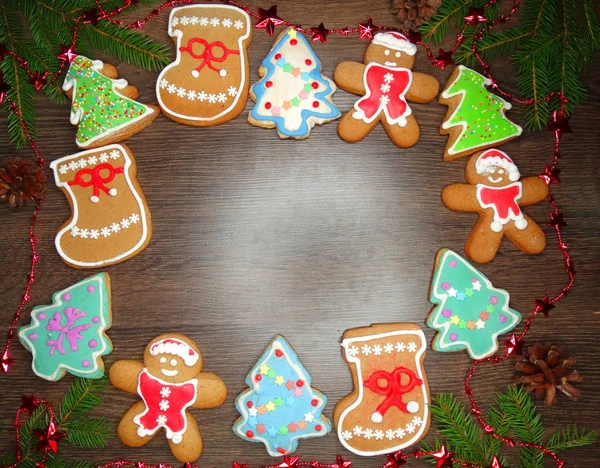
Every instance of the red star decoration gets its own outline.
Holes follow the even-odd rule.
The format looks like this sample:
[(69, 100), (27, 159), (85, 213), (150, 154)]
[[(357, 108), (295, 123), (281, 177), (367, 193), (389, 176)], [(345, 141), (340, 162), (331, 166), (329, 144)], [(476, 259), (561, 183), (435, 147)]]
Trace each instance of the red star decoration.
[(339, 455), (338, 454), (335, 464), (331, 465), (331, 468), (351, 468), (352, 464), (353, 463), (349, 460), (345, 460)]
[(398, 451), (396, 452), (387, 454), (388, 461), (387, 461), (385, 465), (382, 466), (382, 468), (397, 468), (408, 463), (407, 462), (406, 460), (402, 458), (402, 451)]
[(451, 51), (447, 52), (440, 48), (439, 50), (439, 54), (435, 59), (437, 62), (437, 64), (443, 71), (447, 66), (452, 65), (456, 62), (452, 59), (453, 52)]
[(503, 468), (503, 466), (501, 465), (499, 460), (497, 456), (495, 455), (494, 455), (492, 460), (492, 464), (490, 468)]
[(420, 43), (422, 40), (422, 33), (421, 33), (417, 31), (409, 30), (405, 35), (409, 40), (411, 43), (416, 44)]
[(517, 341), (517, 337), (513, 334), (508, 340), (502, 343), (507, 347), (507, 354), (510, 355), (514, 354), (517, 355), (522, 355), (523, 353), (524, 342), (522, 339)]
[(37, 403), (35, 395), (22, 395), (22, 403), (20, 407), (20, 409), (24, 410), (25, 411), (30, 415), (39, 407), (39, 404)]
[[(5, 351), (0, 359), (0, 364), (4, 372), (7, 373), (10, 365), (12, 365), (15, 361), (14, 359), (9, 357), (8, 354), (8, 350), (5, 350)], [(2, 96), (0, 91), (0, 98)], [(1, 83), (0, 81), (0, 85), (1, 87)], [(1, 99), (0, 102), (1, 104)]]
[(535, 299), (535, 301), (536, 309), (547, 317), (549, 316), (549, 312), (555, 307), (550, 301), (549, 296), (545, 296), (541, 299)]
[[(0, 74), (0, 104), (2, 104), (6, 98), (7, 94), (7, 92), (12, 88), (9, 84), (4, 81), (4, 78), (2, 74)], [(4, 357), (3, 355), (2, 362), (3, 367), (4, 365)], [(6, 356), (6, 351), (5, 354)], [(6, 373), (6, 368), (5, 371)]]
[(554, 167), (546, 166), (543, 173), (539, 176), (549, 185), (552, 183), (560, 183), (559, 175), (561, 170), (558, 168)]
[(248, 468), (248, 465), (246, 464), (238, 464), (238, 463), (234, 461), (232, 467), (233, 468)]
[(95, 8), (87, 11), (84, 11), (81, 17), (83, 22), (83, 24), (90, 24), (94, 26), (98, 25), (99, 17), (97, 10)]
[(276, 467), (280, 468), (298, 468), (299, 458), (298, 456), (293, 456), (285, 455), (283, 461)]
[(468, 15), (464, 17), (466, 24), (470, 26), (475, 26), (479, 24), (488, 21), (484, 15), (484, 8), (475, 8), (471, 7)]
[(255, 28), (261, 29), (265, 29), (267, 33), (272, 37), (274, 33), (275, 27), (285, 23), (286, 22), (277, 16), (277, 6), (275, 5), (267, 10), (261, 9), (263, 8), (258, 8), (258, 14), (259, 18)]
[(445, 446), (442, 445), (441, 449), (437, 452), (430, 455), (437, 460), (437, 468), (453, 468), (452, 458), (454, 454), (447, 451)]
[(77, 55), (74, 50), (73, 45), (60, 45), (60, 54), (56, 57), (60, 60), (64, 61), (68, 61), (69, 64), (73, 62), (73, 61)]
[(549, 226), (553, 226), (564, 227), (568, 224), (564, 221), (563, 216), (561, 213), (557, 213), (551, 212), (550, 215), (550, 220), (548, 224)]
[(323, 26), (325, 25), (321, 22), (318, 27), (312, 27), (310, 28), (313, 33), (312, 42), (319, 41), (323, 43), (326, 43), (326, 38), (330, 31)]
[(563, 134), (568, 133), (572, 133), (572, 130), (569, 125), (569, 117), (562, 114), (555, 110), (552, 114), (551, 121), (547, 128), (551, 132), (555, 132), (558, 138), (561, 138)]
[(52, 420), (49, 424), (47, 429), (43, 430), (34, 430), (34, 434), (39, 438), (38, 442), (36, 446), (36, 451), (49, 451), (53, 453), (58, 453), (58, 444), (59, 440), (66, 436), (66, 433), (57, 430), (55, 422)]
[(370, 40), (373, 39), (374, 35), (373, 33), (379, 29), (378, 26), (374, 25), (370, 17), (365, 23), (358, 24), (359, 36), (360, 39), (366, 39)]
[(47, 82), (47, 77), (49, 73), (49, 72), (42, 73), (38, 72), (33, 72), (30, 78), (30, 81), (35, 87), (38, 92)]

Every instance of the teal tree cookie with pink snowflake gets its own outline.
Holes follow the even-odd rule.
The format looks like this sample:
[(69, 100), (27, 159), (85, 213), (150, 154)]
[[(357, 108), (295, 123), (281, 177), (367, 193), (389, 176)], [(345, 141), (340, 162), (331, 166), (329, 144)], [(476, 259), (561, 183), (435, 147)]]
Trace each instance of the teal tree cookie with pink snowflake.
[(462, 257), (451, 250), (442, 249), (438, 254), (430, 292), (430, 302), (436, 305), (431, 312), (427, 321), (428, 326), (439, 331), (432, 344), (434, 350), (445, 352), (466, 349), (472, 359), (481, 359), (492, 355), (498, 350), (498, 336), (511, 330), (520, 322), (522, 317), (518, 311), (509, 308), (509, 293), (503, 289), (495, 288), (488, 278)]
[(243, 439), (254, 442), (263, 442), (271, 456), (280, 456), (295, 452), (299, 439), (324, 436), (331, 431), (331, 422), (321, 414), (327, 402), (326, 396), (311, 387), (311, 377), (292, 348), (282, 335), (276, 335), (246, 378), (246, 383), (250, 388), (241, 393), (236, 399), (235, 404), (240, 416), (233, 426), (234, 432)]
[(110, 281), (108, 274), (102, 273), (90, 277), (54, 294), (52, 300), (52, 305), (35, 307), (31, 313), (31, 324), (19, 330), (18, 335), (21, 342), (33, 355), (32, 368), (35, 374), (47, 380), (56, 381), (60, 379), (68, 372), (76, 376), (93, 379), (101, 378), (104, 374), (104, 365), (102, 357), (112, 352), (112, 344), (105, 332), (112, 325), (111, 312)]

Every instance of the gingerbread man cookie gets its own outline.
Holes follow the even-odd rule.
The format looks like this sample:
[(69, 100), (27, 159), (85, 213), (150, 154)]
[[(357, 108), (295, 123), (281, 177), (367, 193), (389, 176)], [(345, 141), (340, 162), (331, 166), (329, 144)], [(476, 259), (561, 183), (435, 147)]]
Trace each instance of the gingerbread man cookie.
[(428, 75), (412, 71), (417, 50), (416, 45), (412, 43), (402, 34), (395, 32), (380, 32), (375, 35), (364, 56), (364, 64), (346, 61), (339, 64), (334, 71), (334, 80), (341, 89), (362, 96), (340, 122), (338, 129), (339, 134), (344, 141), (351, 143), (360, 141), (381, 121), (390, 139), (398, 146), (404, 148), (412, 146), (418, 141), (420, 133), (418, 124), (407, 102), (426, 103), (434, 99), (439, 92), (439, 84), (436, 79)]
[(114, 386), (129, 393), (138, 394), (143, 400), (132, 405), (123, 417), (118, 427), (119, 438), (126, 446), (137, 447), (145, 445), (155, 436), (159, 429), (164, 429), (173, 455), (182, 462), (192, 462), (201, 456), (203, 444), (199, 429), (195, 418), (187, 412), (187, 408), (211, 408), (221, 405), (226, 399), (227, 392), (224, 382), (215, 374), (202, 371), (202, 356), (196, 343), (182, 334), (171, 333), (158, 336), (147, 345), (144, 354), (143, 362), (128, 360), (117, 361), (109, 370), (109, 379)]
[(548, 196), (548, 185), (538, 176), (522, 178), (517, 167), (507, 154), (497, 149), (489, 149), (472, 156), (466, 167), (466, 177), (468, 184), (456, 184), (448, 186), (443, 190), (442, 199), (445, 205), (454, 211), (479, 213), (479, 220), (473, 229), (465, 245), (465, 254), (473, 261), (485, 264), (494, 258), (504, 235), (523, 252), (530, 254), (540, 253), (545, 247), (545, 235), (538, 225), (522, 212), (521, 207), (538, 203)]
[(198, 4), (174, 8), (169, 17), (168, 33), (176, 43), (176, 61), (165, 68), (158, 77), (156, 88), (159, 105), (167, 117), (184, 124), (198, 126), (208, 126), (217, 125), (229, 121), (241, 113), (247, 100), (249, 85), (249, 69), (247, 51), (251, 41), (252, 27), (248, 14), (239, 8), (227, 5), (214, 5)]

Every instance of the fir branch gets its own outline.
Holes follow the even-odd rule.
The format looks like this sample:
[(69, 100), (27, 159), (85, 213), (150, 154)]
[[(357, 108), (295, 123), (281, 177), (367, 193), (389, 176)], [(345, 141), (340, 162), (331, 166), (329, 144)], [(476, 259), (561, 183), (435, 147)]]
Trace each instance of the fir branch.
[(557, 432), (551, 436), (547, 444), (547, 449), (558, 453), (570, 448), (586, 446), (594, 443), (597, 439), (597, 431), (587, 431), (586, 428), (579, 430), (576, 425), (572, 426), (568, 426)]
[[(11, 56), (7, 56), (0, 64), (0, 70), (2, 71), (4, 79), (11, 87), (7, 94), (29, 129), (31, 136), (36, 138), (35, 123), (35, 110), (33, 100), (35, 92), (35, 87), (29, 81), (29, 77), (24, 69), (20, 67), (16, 59)], [(19, 117), (12, 110), (9, 102), (6, 100), (3, 106), (7, 113), (7, 126), (10, 139), (15, 144), (17, 148), (21, 148), (27, 144), (27, 135), (21, 124)]]
[(64, 425), (71, 418), (75, 419), (80, 418), (92, 410), (101, 403), (101, 398), (95, 394), (104, 390), (107, 385), (107, 377), (100, 379), (85, 379), (79, 378), (74, 381), (68, 389), (61, 402), (57, 412), (57, 420), (59, 426)]
[[(477, 49), (481, 57), (485, 60), (496, 58), (502, 55), (512, 54), (524, 41), (532, 36), (534, 32), (528, 31), (524, 31), (519, 28), (514, 28), (484, 35), (478, 43)], [(456, 54), (456, 58), (459, 63), (464, 63), (471, 66), (477, 62), (472, 50), (472, 42), (462, 44)]]
[(433, 42), (438, 45), (447, 34), (453, 21), (460, 17), (464, 17), (467, 13), (469, 9), (474, 4), (475, 0), (445, 0), (434, 16), (431, 20), (423, 24), (420, 29), (422, 33), (424, 42)]
[(68, 423), (63, 426), (67, 434), (67, 440), (73, 445), (84, 448), (102, 448), (106, 446), (106, 440), (110, 438), (110, 428), (106, 420), (98, 418), (91, 418), (83, 417), (75, 421), (75, 423)]

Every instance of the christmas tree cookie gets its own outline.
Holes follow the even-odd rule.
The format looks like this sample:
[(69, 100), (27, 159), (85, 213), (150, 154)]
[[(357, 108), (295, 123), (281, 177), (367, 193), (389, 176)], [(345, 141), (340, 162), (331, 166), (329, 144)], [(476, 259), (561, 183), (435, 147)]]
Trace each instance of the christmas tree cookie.
[(104, 375), (104, 365), (102, 357), (112, 352), (112, 344), (105, 332), (112, 326), (111, 311), (110, 282), (108, 273), (101, 273), (90, 277), (54, 294), (52, 300), (52, 305), (35, 307), (31, 313), (31, 324), (19, 330), (18, 335), (21, 342), (33, 355), (32, 369), (36, 375), (50, 381), (58, 381), (68, 372), (79, 377), (98, 379)]
[(283, 336), (277, 334), (246, 378), (246, 383), (250, 388), (241, 393), (236, 399), (236, 407), (241, 416), (234, 424), (233, 429), (238, 436), (248, 441), (264, 443), (270, 456), (280, 456), (295, 452), (299, 439), (324, 436), (331, 431), (331, 423), (321, 413), (327, 402), (326, 396), (311, 387), (311, 376), (302, 364), (294, 351)]
[(505, 114), (512, 106), (503, 99), (487, 91), (485, 87), (492, 84), (491, 80), (468, 68), (461, 65), (456, 67), (439, 99), (440, 103), (448, 106), (448, 110), (440, 130), (440, 134), (448, 134), (449, 138), (445, 150), (444, 159), (448, 161), (457, 159), (491, 147), (500, 145), (522, 134), (522, 128), (506, 118)]
[(134, 100), (138, 97), (138, 89), (130, 85), (123, 79), (117, 79), (118, 75), (115, 67), (98, 60), (92, 60), (80, 55), (75, 57), (70, 66), (63, 85), (63, 89), (72, 99), (70, 122), (77, 126), (76, 145), (81, 148), (92, 148), (124, 140), (144, 129), (159, 115), (158, 108), (154, 106), (142, 104)]
[(521, 313), (509, 308), (509, 295), (507, 291), (494, 287), (489, 279), (463, 258), (451, 250), (443, 249), (438, 253), (430, 293), (430, 300), (435, 306), (428, 317), (427, 325), (439, 331), (433, 341), (433, 349), (444, 352), (466, 349), (472, 359), (480, 359), (493, 355), (498, 349), (498, 336), (511, 330), (521, 321)]
[(270, 53), (262, 62), (259, 73), (262, 79), (251, 87), (251, 97), (256, 103), (248, 117), (251, 124), (266, 128), (276, 128), (280, 138), (290, 138), (302, 139), (308, 137), (312, 128), (317, 124), (322, 124), (340, 117), (340, 112), (330, 98), (337, 89), (333, 81), (321, 74), (321, 63), (305, 38), (293, 28), (289, 27), (280, 35)]

